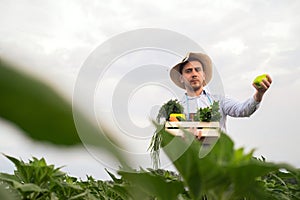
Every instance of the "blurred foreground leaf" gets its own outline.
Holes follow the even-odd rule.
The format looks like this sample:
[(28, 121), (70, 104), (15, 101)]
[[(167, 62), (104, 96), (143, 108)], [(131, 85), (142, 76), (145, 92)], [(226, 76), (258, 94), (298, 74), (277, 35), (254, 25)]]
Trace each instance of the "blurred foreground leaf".
[[(46, 84), (18, 70), (12, 65), (0, 58), (0, 117), (12, 122), (24, 130), (25, 133), (32, 138), (37, 140), (48, 141), (55, 144), (70, 145), (80, 144), (81, 142), (73, 118), (72, 107), (70, 103), (63, 98), (53, 89)], [(94, 125), (82, 114), (79, 115), (81, 129), (85, 138), (84, 144), (100, 147), (106, 150), (116, 157), (122, 162), (124, 159), (112, 144), (115, 142), (101, 131)]]
[[(164, 150), (182, 176), (192, 199), (199, 199), (203, 198), (214, 199), (226, 199), (230, 200), (239, 199), (275, 199), (272, 192), (267, 191), (263, 184), (257, 179), (280, 169), (286, 169), (290, 171), (296, 170), (292, 167), (285, 164), (276, 164), (268, 162), (263, 162), (253, 158), (253, 151), (247, 154), (244, 153), (242, 148), (235, 150), (233, 141), (223, 132), (215, 145), (205, 157), (201, 158), (199, 156), (200, 150), (201, 152), (202, 143), (194, 139), (194, 135), (186, 133), (184, 140), (180, 137), (175, 137), (162, 130), (162, 145)], [(178, 146), (186, 146), (187, 149), (178, 160), (174, 155), (175, 146), (166, 148), (167, 145), (172, 145), (172, 143)], [(193, 139), (192, 143), (188, 142)], [(177, 143), (173, 143), (175, 139)]]
[(14, 194), (10, 193), (10, 191), (5, 188), (6, 184), (4, 184), (0, 183), (0, 199), (3, 200), (15, 200), (16, 198), (15, 199)]
[(132, 199), (155, 199), (159, 200), (170, 199), (177, 199), (178, 195), (185, 192), (183, 184), (180, 179), (179, 181), (176, 176), (169, 175), (170, 172), (162, 170), (158, 170), (146, 171), (142, 169), (139, 171), (135, 171), (129, 172), (121, 171), (117, 172), (122, 176), (122, 178), (126, 182), (116, 186), (120, 187), (121, 186), (125, 188), (125, 189), (130, 195)]
[(42, 82), (16, 70), (9, 64), (0, 59), (0, 116), (15, 123), (31, 137), (38, 140), (45, 140), (57, 144), (71, 145), (80, 143), (73, 120), (72, 111), (72, 106), (51, 88)]

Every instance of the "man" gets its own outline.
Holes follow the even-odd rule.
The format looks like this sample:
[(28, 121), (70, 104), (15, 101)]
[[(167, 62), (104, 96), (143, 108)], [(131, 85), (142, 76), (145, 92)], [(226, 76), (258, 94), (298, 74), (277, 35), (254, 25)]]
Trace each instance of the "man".
[(205, 54), (201, 53), (188, 53), (186, 57), (179, 63), (172, 68), (170, 72), (170, 76), (172, 81), (179, 87), (186, 90), (185, 96), (181, 102), (184, 108), (184, 112), (188, 120), (192, 120), (193, 113), (196, 113), (197, 109), (201, 107), (207, 107), (212, 105), (213, 101), (219, 101), (221, 118), (220, 121), (220, 127), (222, 131), (226, 131), (226, 119), (227, 115), (234, 117), (248, 117), (256, 111), (260, 104), (262, 100), (263, 96), (270, 86), (272, 82), (271, 78), (268, 74), (266, 80), (265, 78), (259, 87), (254, 84), (252, 84), (256, 90), (253, 96), (252, 96), (243, 102), (239, 102), (235, 100), (225, 97), (210, 94), (203, 88), (208, 84), (212, 77), (212, 62), (209, 56)]

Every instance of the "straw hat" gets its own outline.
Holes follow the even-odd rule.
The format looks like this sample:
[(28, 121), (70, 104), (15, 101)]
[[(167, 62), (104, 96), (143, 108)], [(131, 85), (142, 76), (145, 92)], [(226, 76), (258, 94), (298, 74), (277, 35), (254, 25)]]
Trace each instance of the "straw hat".
[(205, 54), (201, 53), (195, 53), (189, 52), (183, 60), (172, 68), (170, 71), (170, 77), (173, 82), (179, 87), (183, 89), (185, 89), (185, 85), (180, 80), (181, 72), (182, 68), (181, 67), (189, 61), (192, 60), (197, 60), (202, 64), (205, 75), (205, 80), (204, 87), (207, 83), (208, 84), (212, 77), (212, 62), (209, 56)]

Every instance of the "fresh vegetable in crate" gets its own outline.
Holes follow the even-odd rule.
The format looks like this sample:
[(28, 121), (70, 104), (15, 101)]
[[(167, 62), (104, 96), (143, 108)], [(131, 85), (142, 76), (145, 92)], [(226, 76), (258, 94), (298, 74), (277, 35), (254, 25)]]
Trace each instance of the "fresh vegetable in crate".
[(210, 122), (215, 121), (219, 121), (221, 119), (221, 115), (219, 111), (220, 107), (219, 108), (219, 103), (218, 101), (214, 101), (212, 105), (208, 107), (203, 108), (199, 108), (194, 116), (194, 121)]
[[(171, 99), (161, 107), (157, 116), (157, 120), (160, 124), (160, 121), (162, 118), (166, 120), (164, 121), (170, 121), (170, 115), (173, 114), (182, 114), (184, 109), (183, 108), (183, 107), (179, 102), (177, 99), (173, 100)], [(176, 117), (177, 120), (180, 121), (180, 119), (183, 119), (183, 117)]]

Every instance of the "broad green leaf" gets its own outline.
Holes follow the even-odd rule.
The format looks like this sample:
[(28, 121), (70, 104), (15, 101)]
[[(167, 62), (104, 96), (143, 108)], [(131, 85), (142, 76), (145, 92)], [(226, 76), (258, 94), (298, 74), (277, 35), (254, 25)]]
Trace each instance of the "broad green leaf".
[(155, 198), (159, 200), (170, 199), (177, 199), (177, 196), (181, 193), (183, 193), (184, 189), (182, 182), (176, 181), (170, 181), (165, 178), (165, 177), (153, 174), (154, 173), (146, 172), (129, 172), (119, 171), (119, 174), (122, 175), (122, 178), (129, 182), (128, 186), (124, 188), (126, 188), (127, 189), (134, 199), (140, 199), (140, 197), (147, 198), (145, 197), (151, 198), (149, 197)]
[(18, 71), (9, 64), (0, 59), (0, 89), (1, 93), (0, 104), (0, 116), (15, 123), (27, 133), (31, 137), (38, 140), (44, 140), (59, 144), (64, 144), (68, 145), (80, 143), (73, 120), (71, 105), (65, 100), (52, 88), (42, 82), (19, 71)]
[[(82, 142), (78, 136), (73, 116), (71, 103), (67, 101), (52, 88), (40, 80), (34, 78), (22, 72), (12, 65), (0, 58), (0, 91), (1, 95), (0, 102), (0, 117), (12, 122), (24, 130), (25, 133), (33, 139), (47, 141), (57, 144), (68, 145), (80, 144)], [(80, 125), (82, 130), (85, 134), (85, 144), (103, 148), (115, 156), (123, 163), (124, 159), (111, 143), (116, 143), (110, 138), (102, 132), (83, 115), (79, 114)], [(80, 113), (76, 109), (76, 113)]]
[[(202, 143), (194, 139), (191, 134), (186, 134), (184, 139), (178, 137), (174, 137), (162, 130), (162, 146), (164, 147), (172, 142), (174, 144), (174, 140), (178, 141), (173, 147), (163, 148), (166, 153), (172, 161), (174, 152), (180, 146), (185, 146), (188, 148), (179, 159), (173, 161), (175, 166), (182, 176), (190, 194), (193, 199), (200, 199), (204, 197), (215, 199), (242, 199), (247, 196), (250, 200), (254, 196), (258, 199), (271, 199), (271, 195), (267, 194), (261, 184), (256, 181), (257, 177), (264, 175), (279, 168), (280, 166), (268, 163), (259, 162), (253, 159), (249, 159), (252, 152), (248, 154), (243, 154), (243, 150), (239, 149), (235, 152), (233, 141), (224, 133), (222, 133), (220, 138), (210, 152), (204, 157), (200, 159), (199, 154)], [(193, 143), (187, 142), (189, 137), (193, 140)]]
[[(121, 184), (114, 184), (112, 189), (114, 193), (118, 194), (118, 195), (121, 199), (128, 200), (132, 199), (132, 198), (128, 192), (128, 188), (125, 188), (127, 187)], [(134, 189), (133, 187), (132, 189)]]
[(69, 200), (73, 200), (78, 199), (85, 197), (88, 193), (86, 190), (85, 192), (81, 193), (70, 198), (69, 199)]
[(114, 182), (118, 184), (121, 184), (123, 182), (122, 179), (119, 179), (113, 174), (106, 169), (105, 168), (106, 171)]
[(15, 200), (16, 198), (15, 199), (13, 194), (8, 191), (10, 190), (5, 189), (5, 185), (0, 183), (0, 199), (3, 200)]
[[(204, 187), (203, 182), (202, 176), (198, 170), (199, 166), (199, 162), (196, 161), (198, 157), (199, 152), (199, 148), (195, 142), (190, 143), (188, 139), (192, 139), (189, 134), (186, 134), (184, 139), (177, 137), (172, 136), (168, 133), (162, 130), (162, 145), (165, 152), (173, 162), (175, 166), (182, 176), (185, 182), (189, 189), (190, 194), (193, 199), (200, 199), (204, 192), (203, 187)], [(186, 150), (183, 154), (179, 159), (175, 160), (176, 158), (174, 152), (180, 148), (186, 148)], [(174, 145), (167, 148), (166, 149), (167, 145)]]
[(31, 183), (22, 184), (18, 183), (17, 184), (15, 183), (14, 185), (16, 189), (18, 189), (22, 191), (23, 192), (47, 192), (47, 190), (45, 189), (43, 189), (36, 185)]
[(256, 162), (252, 160), (247, 163), (246, 163), (239, 165), (235, 165), (227, 166), (227, 170), (226, 170), (230, 178), (233, 185), (233, 191), (232, 196), (241, 198), (245, 197), (245, 196), (251, 199), (259, 198), (262, 199), (273, 199), (271, 195), (267, 193), (266, 192), (265, 188), (257, 181), (257, 178), (275, 170), (278, 170), (278, 166), (267, 163)]
[[(0, 89), (1, 93), (0, 104), (0, 116), (15, 123), (27, 133), (31, 137), (38, 140), (44, 140), (59, 144), (64, 144), (68, 145), (73, 144), (77, 144), (81, 142), (78, 136), (74, 122), (73, 117), (71, 104), (63, 98), (51, 87), (41, 81), (22, 72), (17, 70), (12, 64), (5, 62), (0, 57)], [(87, 125), (91, 131), (94, 127), (86, 120)]]
[(18, 178), (14, 175), (4, 173), (0, 173), (0, 180), (9, 182), (18, 181)]
[(3, 155), (11, 161), (16, 167), (17, 168), (18, 168), (23, 165), (24, 165), (23, 161), (17, 159), (11, 156), (3, 154)]

